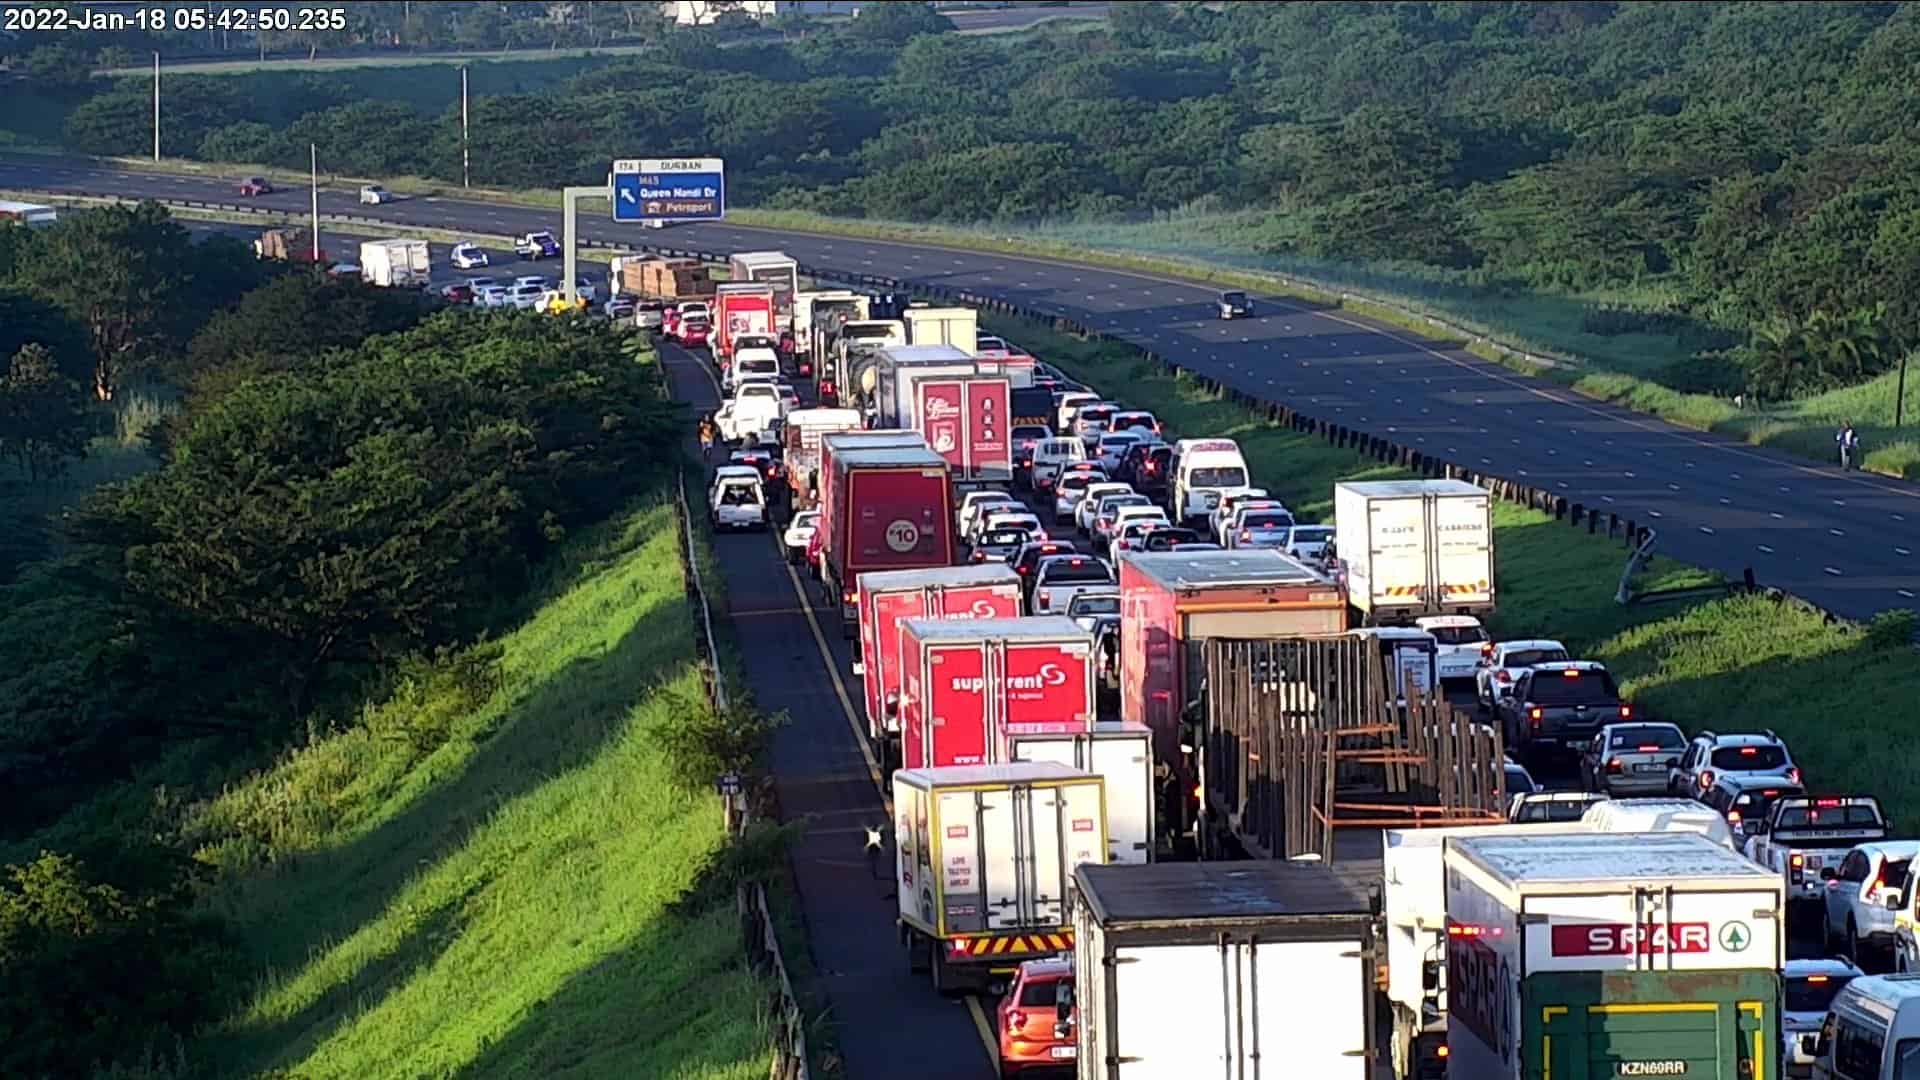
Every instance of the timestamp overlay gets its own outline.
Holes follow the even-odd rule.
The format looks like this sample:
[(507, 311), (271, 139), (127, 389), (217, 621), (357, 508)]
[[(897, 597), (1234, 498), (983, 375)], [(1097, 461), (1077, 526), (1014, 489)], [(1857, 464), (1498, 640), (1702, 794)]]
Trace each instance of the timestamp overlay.
[(306, 33), (346, 30), (348, 13), (345, 5), (151, 4), (123, 3), (77, 4), (0, 3), (0, 34), (57, 36), (107, 32), (192, 32), (221, 31), (237, 33)]

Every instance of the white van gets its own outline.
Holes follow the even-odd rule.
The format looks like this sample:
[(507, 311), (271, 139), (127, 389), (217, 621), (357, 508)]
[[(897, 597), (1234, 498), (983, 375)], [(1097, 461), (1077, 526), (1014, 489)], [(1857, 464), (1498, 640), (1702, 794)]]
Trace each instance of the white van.
[(1852, 979), (1835, 997), (1820, 1032), (1802, 1036), (1802, 1048), (1814, 1058), (1812, 1076), (1817, 1080), (1909, 1080), (1920, 1075), (1920, 974), (1858, 976)]
[(1036, 492), (1051, 493), (1061, 470), (1068, 465), (1086, 460), (1086, 447), (1078, 437), (1063, 437), (1043, 440), (1037, 443), (1034, 450), (1031, 483)]
[(777, 380), (780, 375), (780, 365), (777, 353), (770, 348), (741, 348), (735, 350), (733, 360), (723, 380), (724, 386), (728, 390), (757, 376)]
[(1183, 439), (1174, 444), (1170, 465), (1172, 477), (1172, 505), (1178, 525), (1210, 517), (1224, 491), (1250, 486), (1250, 477), (1248, 467), (1237, 443), (1230, 439)]
[(1734, 851), (1739, 850), (1728, 822), (1720, 813), (1703, 803), (1692, 800), (1671, 798), (1610, 799), (1592, 806), (1581, 820), (1595, 831), (1615, 833), (1698, 832)]
[(1437, 662), (1438, 646), (1432, 634), (1417, 629), (1393, 627), (1353, 629), (1347, 635), (1376, 643), (1379, 656), (1388, 661), (1387, 668), (1400, 682), (1393, 689), (1391, 699), (1396, 705), (1405, 706), (1406, 685), (1411, 683), (1423, 698), (1430, 700), (1440, 684)]

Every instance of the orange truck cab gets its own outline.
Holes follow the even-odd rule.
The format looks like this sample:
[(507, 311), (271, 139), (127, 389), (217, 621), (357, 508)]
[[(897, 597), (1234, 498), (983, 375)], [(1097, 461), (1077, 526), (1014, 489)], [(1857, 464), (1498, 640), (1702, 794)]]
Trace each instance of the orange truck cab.
[(1057, 1069), (1074, 1061), (1076, 1053), (1073, 959), (1068, 955), (1032, 960), (1020, 964), (997, 1010), (1000, 1072), (1003, 1077), (1017, 1076), (1034, 1069)]

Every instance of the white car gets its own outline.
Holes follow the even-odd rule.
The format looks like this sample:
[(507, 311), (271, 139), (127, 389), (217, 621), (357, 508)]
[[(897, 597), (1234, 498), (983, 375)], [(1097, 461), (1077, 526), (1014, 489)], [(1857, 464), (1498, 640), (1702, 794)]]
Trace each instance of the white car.
[[(1316, 563), (1324, 560), (1335, 535), (1335, 527), (1326, 525), (1304, 525), (1296, 524), (1290, 533), (1285, 551), (1290, 555), (1307, 563)], [(1478, 655), (1477, 650), (1474, 658), (1477, 663)]]
[(1145, 539), (1151, 533), (1164, 527), (1151, 521), (1137, 521), (1118, 531), (1109, 544), (1109, 552), (1114, 554), (1125, 551), (1145, 551)]
[(639, 300), (631, 302), (631, 313), (636, 326), (645, 329), (657, 330), (662, 327), (666, 305), (662, 300)]
[(1077, 594), (1069, 602), (1065, 614), (1090, 632), (1094, 631), (1099, 620), (1103, 618), (1117, 618), (1120, 614), (1120, 593), (1118, 589), (1090, 589)]
[(550, 282), (545, 276), (537, 275), (523, 275), (515, 278), (511, 286), (515, 288), (524, 286), (533, 287), (544, 291), (550, 288)]
[(393, 201), (393, 195), (380, 185), (363, 185), (359, 191), (359, 202), (363, 205), (378, 205)]
[(796, 388), (789, 384), (781, 383), (776, 385), (780, 398), (789, 410), (798, 410), (801, 406), (801, 400)]
[(977, 336), (974, 351), (975, 355), (992, 354), (1009, 354), (1011, 350), (1005, 340), (996, 336), (983, 334)]
[(1099, 437), (1093, 457), (1101, 462), (1110, 474), (1117, 472), (1122, 461), (1132, 447), (1146, 438), (1146, 433), (1138, 431), (1108, 432)]
[(1098, 403), (1104, 400), (1096, 393), (1081, 391), (1070, 391), (1060, 395), (1056, 410), (1056, 428), (1063, 433), (1072, 433), (1075, 419), (1080, 408)]
[(1078, 438), (1061, 437), (1040, 440), (1034, 449), (1031, 484), (1036, 493), (1049, 491), (1058, 480), (1061, 472), (1067, 466), (1084, 461), (1086, 456), (1084, 445)]
[(1075, 554), (1050, 556), (1042, 559), (1035, 571), (1034, 581), (1028, 598), (1030, 615), (1065, 614), (1074, 596), (1087, 591), (1111, 591), (1117, 584), (1111, 571), (1105, 563), (1091, 556)]
[[(1106, 545), (1119, 531), (1119, 515), (1122, 510), (1139, 507), (1158, 509), (1149, 497), (1133, 492), (1124, 492), (1105, 495), (1089, 516), (1090, 525), (1089, 534), (1097, 548)], [(1084, 500), (1082, 504), (1083, 510), (1088, 500)]]
[(1172, 527), (1162, 508), (1152, 505), (1128, 505), (1120, 508), (1115, 515), (1110, 535), (1116, 534), (1131, 525), (1142, 522), (1150, 522), (1162, 527)]
[(495, 278), (484, 276), (465, 278), (465, 285), (477, 294), (482, 288), (500, 287), (500, 283)]
[(477, 267), (485, 267), (490, 265), (490, 256), (486, 251), (471, 243), (461, 243), (453, 245), (449, 259), (456, 269), (469, 269)]
[(1120, 408), (1107, 400), (1081, 406), (1076, 412), (1072, 433), (1080, 438), (1088, 450), (1090, 459), (1098, 443), (1100, 436), (1106, 434), (1112, 417)]
[(1066, 524), (1076, 521), (1076, 511), (1089, 486), (1104, 480), (1104, 476), (1090, 473), (1072, 473), (1060, 479), (1054, 486), (1054, 514), (1056, 524)]
[(1284, 549), (1295, 523), (1292, 514), (1277, 504), (1250, 501), (1242, 504), (1237, 508), (1223, 541), (1227, 548), (1264, 548)]
[(1423, 616), (1414, 620), (1415, 627), (1431, 634), (1437, 643), (1436, 656), (1437, 675), (1442, 681), (1475, 679), (1484, 645), (1491, 640), (1477, 618), (1459, 615)]
[(1051, 538), (1039, 518), (1024, 507), (1018, 508), (991, 508), (983, 513), (969, 542), (976, 541), (988, 533), (1011, 529), (1024, 530), (1030, 534), (1030, 540), (1047, 540)]
[(499, 308), (515, 306), (507, 288), (499, 285), (476, 287), (473, 292), (473, 303), (477, 306), (492, 308)]
[(1129, 483), (1114, 481), (1103, 481), (1089, 485), (1075, 508), (1075, 526), (1082, 534), (1091, 535), (1096, 517), (1102, 500), (1110, 496), (1137, 494)]
[(539, 305), (548, 291), (539, 285), (527, 284), (517, 284), (508, 290), (508, 299), (512, 306), (519, 309), (531, 309)]
[(1842, 957), (1787, 959), (1782, 969), (1784, 997), (1780, 1025), (1783, 1044), (1780, 1066), (1783, 1075), (1803, 1077), (1811, 1076), (1816, 1057), (1801, 1045), (1801, 1035), (1819, 1032), (1835, 998), (1847, 984), (1866, 973)]
[[(1819, 872), (1827, 886), (1824, 898), (1826, 942), (1843, 946), (1845, 954), (1864, 969), (1890, 970), (1895, 950), (1896, 919), (1902, 898), (1898, 893), (1916, 856), (1920, 854), (1920, 841), (1876, 841), (1853, 846), (1835, 868), (1831, 862)], [(1889, 909), (1889, 898), (1897, 905)]]
[(1224, 526), (1235, 508), (1242, 502), (1250, 500), (1261, 500), (1272, 501), (1278, 504), (1278, 500), (1273, 500), (1263, 488), (1241, 487), (1222, 492), (1215, 504), (1208, 523), (1208, 529), (1217, 541), (1224, 543)]
[(602, 308), (603, 313), (610, 319), (617, 320), (631, 318), (635, 315), (637, 305), (635, 300), (629, 296), (616, 295), (608, 299), (604, 304)]
[(1490, 711), (1504, 698), (1509, 697), (1520, 675), (1535, 664), (1570, 660), (1570, 654), (1562, 643), (1548, 639), (1526, 639), (1484, 644), (1475, 677), (1477, 699), (1481, 708)]
[(722, 466), (716, 470), (713, 484), (709, 492), (710, 520), (714, 529), (764, 529), (766, 525), (764, 490), (759, 470), (751, 466)]
[(1008, 492), (997, 490), (972, 491), (964, 495), (956, 515), (956, 532), (963, 538), (971, 536), (983, 510), (990, 506), (1024, 510), (1026, 506)]
[(820, 511), (809, 511), (796, 512), (783, 533), (783, 544), (787, 560), (790, 564), (799, 565), (804, 561), (805, 553), (817, 529), (820, 516)]

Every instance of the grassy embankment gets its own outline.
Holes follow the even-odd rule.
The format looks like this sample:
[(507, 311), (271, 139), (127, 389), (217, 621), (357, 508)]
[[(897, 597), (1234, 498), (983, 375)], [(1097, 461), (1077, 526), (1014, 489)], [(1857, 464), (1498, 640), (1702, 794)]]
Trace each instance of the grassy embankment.
[[(1877, 794), (1900, 821), (1920, 813), (1920, 775), (1886, 752), (1910, 703), (1920, 692), (1920, 662), (1901, 627), (1882, 635), (1760, 597), (1736, 597), (1679, 605), (1622, 608), (1612, 600), (1627, 553), (1623, 546), (1512, 505), (1496, 504), (1496, 557), (1501, 609), (1489, 622), (1498, 635), (1558, 637), (1579, 655), (1605, 661), (1648, 715), (1693, 729), (1748, 730), (1769, 726), (1788, 740), (1811, 781), (1822, 788)], [(1307, 518), (1331, 518), (1331, 485), (1338, 479), (1392, 479), (1403, 472), (1268, 422), (1183, 378), (1174, 378), (1124, 345), (1080, 341), (1023, 320), (988, 319), (988, 323), (1093, 386), (1117, 389), (1128, 402), (1151, 409), (1177, 432), (1227, 435), (1240, 441), (1257, 479)], [(1713, 573), (1658, 557), (1637, 582), (1647, 589), (1709, 583)]]
[(248, 959), (253, 992), (199, 1047), (219, 1075), (587, 1075), (704, 1078), (764, 1076), (768, 1043), (758, 1015), (763, 988), (745, 967), (730, 888), (718, 888), (713, 868), (726, 842), (716, 799), (677, 788), (662, 733), (709, 713), (694, 652), (695, 616), (685, 599), (672, 505), (655, 499), (580, 537), (549, 570), (530, 618), (504, 638), (491, 686), (410, 688), (367, 710), (364, 726), (326, 737), (229, 791), (195, 814), (188, 830), (203, 862), (226, 869), (208, 902), (231, 919)]
[(70, 463), (59, 475), (35, 481), (13, 468), (0, 468), (0, 582), (5, 580), (17, 564), (57, 552), (61, 544), (50, 523), (59, 513), (74, 506), (85, 494), (103, 484), (125, 480), (157, 464), (145, 441), (146, 434), (174, 408), (172, 393), (158, 388), (133, 388), (121, 393), (111, 407), (100, 406), (102, 433), (89, 440), (84, 458)]

